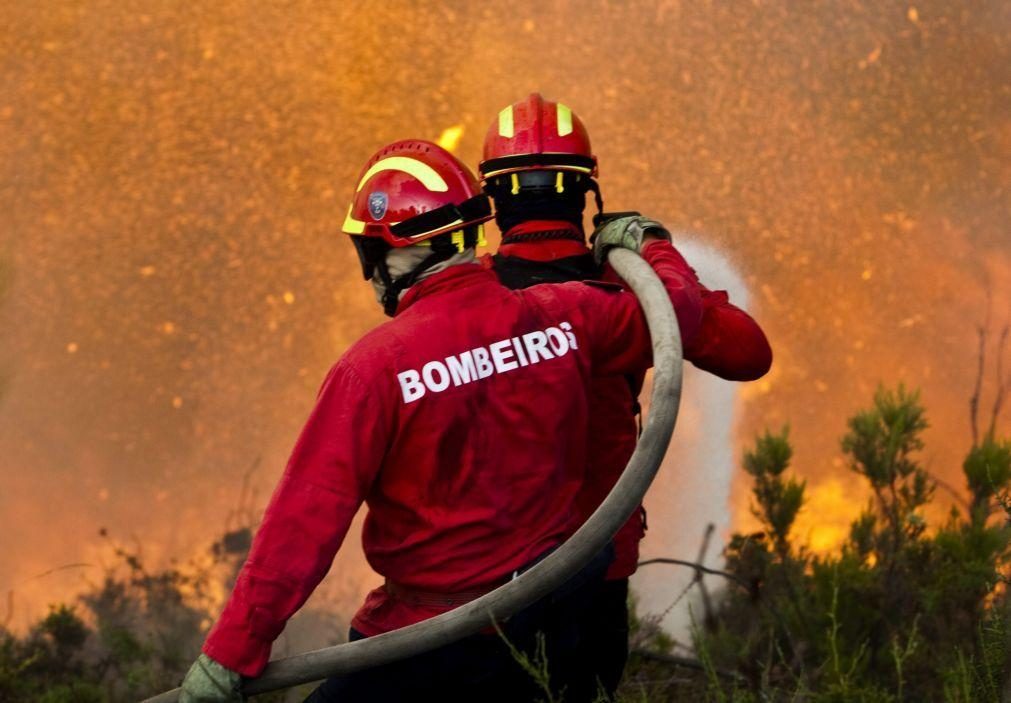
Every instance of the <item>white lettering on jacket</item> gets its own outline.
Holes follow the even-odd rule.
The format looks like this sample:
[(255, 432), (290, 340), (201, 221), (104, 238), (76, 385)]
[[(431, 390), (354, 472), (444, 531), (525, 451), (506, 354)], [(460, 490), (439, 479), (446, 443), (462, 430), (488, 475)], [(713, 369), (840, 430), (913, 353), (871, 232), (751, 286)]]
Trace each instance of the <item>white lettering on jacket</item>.
[(571, 350), (579, 348), (572, 325), (562, 321), (559, 325), (494, 342), (486, 347), (479, 347), (439, 360), (432, 360), (423, 365), (421, 371), (410, 369), (397, 374), (405, 405), (422, 398), (427, 392), (438, 393), (450, 387), (456, 387), (499, 374), (564, 356)]

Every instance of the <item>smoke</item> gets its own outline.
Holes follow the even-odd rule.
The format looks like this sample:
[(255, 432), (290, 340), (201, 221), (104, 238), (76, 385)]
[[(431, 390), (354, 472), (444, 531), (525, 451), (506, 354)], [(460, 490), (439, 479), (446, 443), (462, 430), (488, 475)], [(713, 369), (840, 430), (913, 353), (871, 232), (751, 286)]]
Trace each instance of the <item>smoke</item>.
[[(674, 436), (660, 471), (645, 500), (649, 528), (641, 546), (641, 560), (670, 557), (690, 561), (696, 561), (708, 523), (716, 528), (702, 563), (717, 569), (721, 563), (720, 548), (731, 526), (730, 497), (737, 464), (734, 457), (735, 413), (739, 400), (738, 385), (700, 371), (686, 362), (681, 407)], [(637, 596), (639, 615), (660, 617), (660, 624), (680, 642), (690, 642), (691, 605), (698, 620), (700, 615), (695, 591), (679, 598), (694, 576), (691, 569), (662, 565), (651, 565), (638, 570), (630, 583)], [(736, 305), (747, 311), (749, 296), (744, 280), (719, 250), (698, 240), (675, 234), (674, 241), (706, 286), (713, 290), (726, 290)], [(643, 390), (644, 409), (648, 412), (648, 387)]]

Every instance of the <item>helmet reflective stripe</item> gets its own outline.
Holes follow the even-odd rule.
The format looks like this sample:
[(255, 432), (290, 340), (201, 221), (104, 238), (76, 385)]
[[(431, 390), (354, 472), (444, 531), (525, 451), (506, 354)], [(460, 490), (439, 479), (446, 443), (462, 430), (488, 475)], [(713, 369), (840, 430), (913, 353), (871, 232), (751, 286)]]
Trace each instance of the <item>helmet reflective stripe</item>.
[[(449, 232), (452, 242), (456, 247), (459, 252), (463, 252), (466, 247), (466, 240), (464, 231), (462, 229)], [(477, 246), (487, 246), (487, 240), (485, 237), (483, 223), (477, 226)], [(415, 246), (427, 247), (431, 247), (431, 240), (425, 240), (416, 243)]]
[(559, 136), (565, 136), (573, 132), (572, 117), (571, 109), (561, 103), (557, 103), (556, 111), (557, 121), (557, 130)]
[(364, 231), (365, 223), (352, 217), (352, 212), (354, 204), (353, 202), (349, 207), (346, 217), (341, 230), (349, 234), (362, 234)]
[[(451, 238), (452, 242), (456, 247), (459, 252), (463, 252), (466, 247), (465, 235), (463, 230), (457, 230), (451, 233)], [(484, 235), (484, 225), (477, 225), (477, 246), (487, 246), (487, 241)], [(426, 241), (421, 244), (428, 244)]]
[(512, 138), (514, 135), (514, 130), (513, 109), (511, 105), (499, 111), (498, 120), (498, 131), (500, 136), (507, 138)]
[[(455, 220), (444, 225), (440, 226), (440, 230), (446, 227), (451, 227), (456, 225), (463, 224), (463, 220), (459, 218)], [(423, 232), (413, 236), (408, 236), (407, 238), (412, 240), (418, 237), (426, 237), (430, 234), (427, 232)], [(395, 223), (391, 223), (391, 225)]]
[(383, 159), (372, 165), (361, 178), (355, 192), (360, 192), (367, 181), (379, 172), (390, 170), (405, 172), (420, 181), (429, 191), (438, 192), (445, 192), (449, 189), (446, 181), (430, 166), (416, 159), (400, 156), (396, 156)]

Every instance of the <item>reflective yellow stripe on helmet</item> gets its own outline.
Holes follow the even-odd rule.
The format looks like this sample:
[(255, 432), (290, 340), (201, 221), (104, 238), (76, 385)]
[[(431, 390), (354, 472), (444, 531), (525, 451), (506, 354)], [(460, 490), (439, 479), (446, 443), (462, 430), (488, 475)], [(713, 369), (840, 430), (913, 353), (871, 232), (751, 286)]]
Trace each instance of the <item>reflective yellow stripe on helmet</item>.
[(342, 229), (345, 233), (357, 235), (364, 233), (365, 222), (356, 219), (352, 217), (353, 202), (349, 207)]
[[(459, 252), (463, 252), (466, 248), (465, 235), (464, 230), (460, 229), (450, 233), (452, 243), (454, 244)], [(478, 225), (476, 246), (487, 246), (487, 239), (485, 238), (483, 225)], [(415, 246), (430, 247), (432, 243), (430, 239), (414, 243)]]
[[(407, 238), (412, 240), (419, 237), (426, 237), (430, 236), (430, 232), (424, 232), (420, 234), (407, 237)], [(459, 218), (447, 224), (445, 227), (450, 227), (459, 224), (463, 224), (463, 220)], [(415, 243), (424, 246), (429, 246), (430, 242), (426, 240), (424, 240)]]
[(355, 191), (360, 192), (366, 183), (371, 177), (380, 172), (390, 170), (405, 172), (420, 181), (429, 191), (438, 192), (444, 192), (448, 190), (448, 186), (444, 179), (430, 166), (416, 159), (400, 156), (396, 156), (382, 159), (371, 166), (362, 177)]
[(569, 134), (573, 131), (572, 114), (570, 108), (560, 103), (557, 102), (556, 111), (558, 136), (565, 136)]
[(514, 130), (513, 109), (511, 105), (500, 111), (498, 118), (498, 122), (499, 126), (498, 130), (501, 137), (510, 138), (514, 137)]

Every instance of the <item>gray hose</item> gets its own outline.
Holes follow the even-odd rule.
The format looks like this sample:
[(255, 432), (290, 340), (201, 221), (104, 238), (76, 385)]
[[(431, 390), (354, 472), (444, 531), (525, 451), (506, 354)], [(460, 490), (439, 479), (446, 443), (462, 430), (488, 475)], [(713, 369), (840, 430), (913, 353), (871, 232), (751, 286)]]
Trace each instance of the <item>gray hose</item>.
[[(609, 262), (637, 296), (645, 314), (652, 339), (654, 370), (650, 409), (633, 455), (611, 492), (581, 528), (552, 554), (517, 578), (478, 599), (436, 617), (387, 633), (270, 662), (260, 677), (248, 681), (242, 686), (245, 695), (264, 693), (394, 662), (452, 643), (486, 628), (492, 620), (502, 621), (559, 588), (603, 549), (641, 502), (665, 455), (676, 422), (681, 390), (682, 349), (677, 321), (668, 294), (652, 268), (636, 254), (617, 247), (608, 253)], [(145, 703), (165, 703), (178, 700), (179, 688), (148, 699)]]

